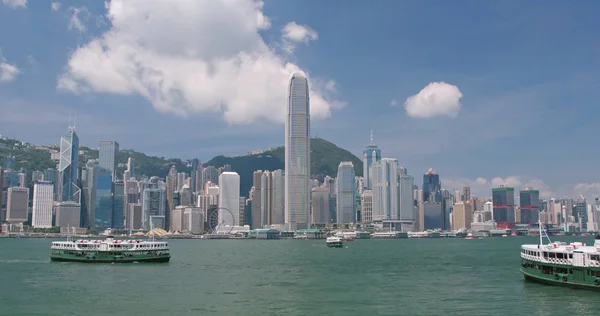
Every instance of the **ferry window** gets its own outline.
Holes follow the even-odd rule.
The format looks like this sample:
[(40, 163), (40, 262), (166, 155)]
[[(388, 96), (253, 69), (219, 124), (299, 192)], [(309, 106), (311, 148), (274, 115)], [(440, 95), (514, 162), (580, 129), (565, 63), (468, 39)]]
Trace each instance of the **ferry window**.
[(569, 255), (569, 259), (572, 259), (573, 258), (573, 254), (570, 253)]
[(591, 256), (591, 260), (598, 260), (596, 261), (600, 260), (600, 255), (591, 255), (590, 258)]

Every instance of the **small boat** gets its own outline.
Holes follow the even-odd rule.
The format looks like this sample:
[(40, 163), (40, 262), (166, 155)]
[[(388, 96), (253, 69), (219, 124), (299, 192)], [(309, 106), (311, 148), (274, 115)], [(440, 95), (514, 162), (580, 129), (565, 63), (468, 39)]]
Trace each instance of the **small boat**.
[(516, 231), (515, 233), (514, 231), (511, 235), (512, 237), (516, 237), (517, 235)]
[(346, 237), (342, 237), (342, 241), (347, 242), (351, 242), (355, 240), (351, 237), (347, 236)]
[(333, 236), (331, 237), (327, 237), (326, 242), (327, 247), (334, 248), (342, 248), (343, 246), (343, 240), (339, 237)]
[(508, 237), (508, 235), (507, 234), (503, 234), (502, 237)]
[(465, 239), (479, 239), (479, 237), (475, 236), (471, 233), (467, 234), (467, 235)]
[(294, 239), (305, 240), (309, 239), (307, 238), (309, 237), (305, 234), (301, 235), (294, 236)]

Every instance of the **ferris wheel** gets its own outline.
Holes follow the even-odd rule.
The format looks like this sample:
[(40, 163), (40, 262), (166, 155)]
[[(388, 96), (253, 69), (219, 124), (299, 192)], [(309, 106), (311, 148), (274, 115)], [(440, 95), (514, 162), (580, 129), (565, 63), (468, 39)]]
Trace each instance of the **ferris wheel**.
[(229, 234), (237, 223), (235, 223), (235, 218), (232, 212), (226, 208), (220, 207), (211, 213), (209, 220), (209, 226), (213, 234)]

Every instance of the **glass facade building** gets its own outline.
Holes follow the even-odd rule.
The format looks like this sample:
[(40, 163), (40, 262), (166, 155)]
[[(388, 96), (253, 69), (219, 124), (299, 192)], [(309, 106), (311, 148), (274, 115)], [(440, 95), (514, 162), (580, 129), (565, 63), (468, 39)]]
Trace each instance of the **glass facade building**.
[(95, 205), (94, 224), (94, 228), (99, 232), (112, 227), (112, 175), (110, 170), (97, 166), (95, 181)]
[(539, 191), (530, 189), (531, 190), (524, 190), (520, 191), (520, 197), (519, 201), (520, 207), (520, 211), (521, 215), (520, 220), (521, 224), (537, 225), (539, 218), (540, 204)]
[(311, 190), (310, 173), (310, 111), (309, 88), (307, 79), (304, 73), (300, 72), (296, 72), (291, 77), (288, 89), (288, 101), (286, 113), (285, 130), (285, 222), (289, 230), (305, 229), (310, 227)]
[(515, 229), (515, 209), (514, 192), (514, 188), (508, 187), (500, 187), (492, 189), (493, 215), (493, 219), (496, 223), (498, 229)]
[(81, 191), (78, 185), (78, 166), (79, 144), (79, 139), (73, 127), (69, 127), (69, 131), (65, 136), (61, 137), (60, 149), (59, 172), (60, 186), (59, 188), (60, 194), (59, 194), (61, 201), (72, 201), (77, 203), (81, 203)]
[(356, 221), (356, 201), (355, 172), (352, 162), (341, 162), (338, 168), (336, 184), (337, 211), (336, 218), (338, 224), (353, 223)]

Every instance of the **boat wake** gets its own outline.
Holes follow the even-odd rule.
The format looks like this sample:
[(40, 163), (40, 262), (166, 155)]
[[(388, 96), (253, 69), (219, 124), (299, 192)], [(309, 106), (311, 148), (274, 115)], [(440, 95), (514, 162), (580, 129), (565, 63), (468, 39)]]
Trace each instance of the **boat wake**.
[(36, 260), (18, 259), (7, 259), (3, 260), (0, 260), (0, 264), (6, 263), (7, 264), (11, 264), (30, 263), (48, 263), (51, 261), (47, 260)]

